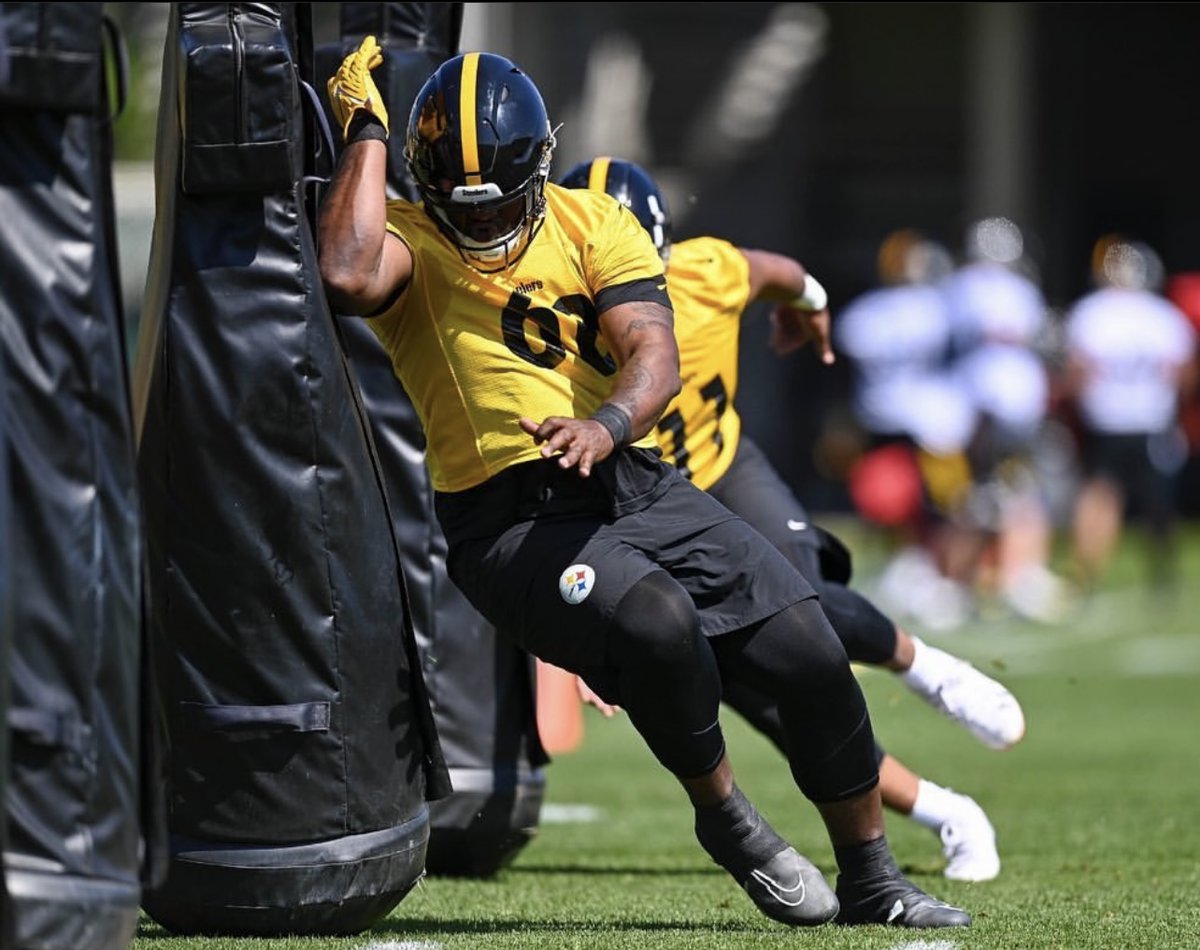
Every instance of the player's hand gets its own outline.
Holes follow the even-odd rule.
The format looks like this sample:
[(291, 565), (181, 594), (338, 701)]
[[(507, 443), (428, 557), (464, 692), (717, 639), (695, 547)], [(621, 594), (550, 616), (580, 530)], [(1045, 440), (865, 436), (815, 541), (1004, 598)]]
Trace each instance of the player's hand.
[(828, 309), (817, 311), (808, 311), (781, 304), (773, 309), (770, 315), (771, 328), (770, 345), (778, 355), (787, 355), (810, 343), (815, 347), (822, 362), (827, 365), (834, 363), (836, 358), (832, 346), (830, 313)]
[(591, 689), (582, 677), (576, 675), (576, 683), (579, 697), (582, 703), (593, 706), (606, 718), (611, 718), (617, 713), (621, 711), (621, 707), (607, 703)]
[(544, 459), (559, 455), (558, 464), (563, 468), (577, 467), (580, 477), (588, 477), (593, 466), (608, 457), (614, 449), (613, 437), (601, 423), (592, 420), (552, 416), (539, 423), (527, 417), (520, 418), (519, 423), (522, 429), (533, 437), (535, 444), (541, 445), (541, 454)]
[(345, 58), (335, 74), (327, 82), (327, 92), (335, 119), (342, 128), (344, 138), (356, 113), (365, 112), (377, 118), (383, 124), (385, 132), (389, 130), (389, 121), (386, 108), (371, 75), (371, 71), (383, 62), (382, 51), (374, 35), (367, 35), (358, 47)]

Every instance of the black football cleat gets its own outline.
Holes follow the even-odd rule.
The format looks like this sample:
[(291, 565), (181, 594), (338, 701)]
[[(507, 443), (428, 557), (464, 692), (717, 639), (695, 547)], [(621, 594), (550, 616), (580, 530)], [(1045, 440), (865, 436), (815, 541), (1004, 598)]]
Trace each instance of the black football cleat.
[(696, 834), (699, 841), (714, 862), (726, 870), (746, 892), (760, 911), (770, 918), (791, 926), (816, 926), (832, 920), (838, 911), (837, 898), (821, 872), (777, 834), (736, 786), (730, 798), (720, 805), (697, 810)]
[(817, 867), (790, 846), (768, 861), (750, 870), (749, 874), (739, 882), (761, 912), (772, 919), (791, 926), (817, 926), (832, 920), (839, 910), (838, 899)]
[(971, 919), (967, 913), (925, 893), (902, 876), (880, 879), (845, 884), (840, 877), (836, 893), (840, 906), (835, 922), (842, 925), (880, 924), (916, 928), (970, 927)]

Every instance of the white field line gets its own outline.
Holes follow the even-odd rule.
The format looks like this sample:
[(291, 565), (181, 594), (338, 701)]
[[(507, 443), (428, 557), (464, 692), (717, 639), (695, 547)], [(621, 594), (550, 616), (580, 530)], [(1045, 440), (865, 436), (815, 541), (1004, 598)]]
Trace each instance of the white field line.
[(361, 946), (357, 950), (442, 950), (442, 943), (434, 941), (402, 941), (389, 940), (381, 942), (375, 942)]
[[(1074, 620), (1054, 627), (1032, 628), (1024, 624), (981, 624), (961, 638), (952, 633), (922, 635), (928, 642), (972, 661), (983, 671), (994, 676), (1001, 667), (1004, 674), (1060, 673), (1064, 668), (1064, 655), (1086, 651), (1086, 666), (1134, 676), (1192, 676), (1200, 674), (1200, 622), (1168, 612), (1159, 618), (1149, 609), (1147, 591), (1133, 589), (1100, 593)], [(1167, 629), (1194, 628), (1194, 632), (1183, 634), (1160, 634), (1164, 625)]]
[(601, 821), (604, 816), (603, 810), (597, 806), (585, 804), (547, 803), (542, 806), (540, 813), (540, 820), (542, 824), (580, 824), (595, 823)]
[(1163, 636), (1143, 636), (1123, 645), (1120, 650), (1118, 664), (1120, 669), (1139, 676), (1166, 676), (1189, 675), (1200, 672), (1200, 635), (1193, 637)]
[(894, 945), (886, 950), (958, 950), (958, 944), (950, 941), (941, 940), (931, 941), (918, 940), (916, 941), (907, 941), (903, 943)]

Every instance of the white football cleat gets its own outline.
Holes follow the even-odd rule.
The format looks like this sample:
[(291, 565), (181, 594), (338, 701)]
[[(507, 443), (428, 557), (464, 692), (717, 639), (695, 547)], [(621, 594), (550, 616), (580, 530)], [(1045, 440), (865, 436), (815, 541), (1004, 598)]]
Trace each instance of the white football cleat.
[(947, 879), (969, 882), (981, 882), (993, 880), (1000, 872), (1000, 861), (996, 846), (994, 829), (982, 808), (969, 796), (959, 795), (961, 802), (954, 816), (943, 824), (938, 831), (944, 854), (948, 861), (943, 873)]
[(1021, 740), (1025, 733), (1025, 718), (1019, 702), (1007, 688), (984, 674), (968, 662), (913, 638), (922, 653), (923, 675), (920, 680), (901, 674), (908, 686), (932, 706), (964, 726), (978, 739), (991, 748), (1001, 750), (1009, 748)]

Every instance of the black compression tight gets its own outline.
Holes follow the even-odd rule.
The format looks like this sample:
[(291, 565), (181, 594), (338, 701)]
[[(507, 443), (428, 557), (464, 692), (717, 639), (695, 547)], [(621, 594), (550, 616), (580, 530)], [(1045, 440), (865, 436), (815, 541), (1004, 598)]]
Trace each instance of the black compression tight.
[[(724, 703), (740, 715), (755, 729), (766, 737), (786, 758), (787, 752), (787, 744), (778, 706), (775, 702), (756, 690), (741, 683), (728, 682), (724, 684), (723, 699)], [(876, 741), (875, 754), (876, 765), (881, 764), (886, 752)]]
[(818, 592), (822, 607), (852, 661), (880, 666), (894, 658), (897, 636), (895, 624), (872, 603), (856, 591), (844, 585), (826, 580), (821, 573), (817, 549), (808, 544), (796, 542), (785, 546), (780, 549)]
[(709, 641), (700, 632), (698, 615), (689, 594), (665, 571), (654, 571), (635, 584), (620, 602), (614, 614), (608, 649), (610, 689), (600, 691), (614, 696), (661, 764), (680, 778), (694, 778), (712, 771), (724, 755), (724, 742), (718, 719), (721, 696), (720, 673)]
[(711, 639), (724, 682), (764, 694), (776, 703), (784, 747), (794, 779), (806, 797), (817, 803), (840, 801), (868, 790), (878, 782), (875, 742), (865, 700), (844, 649), (815, 598), (797, 603), (755, 627)]

